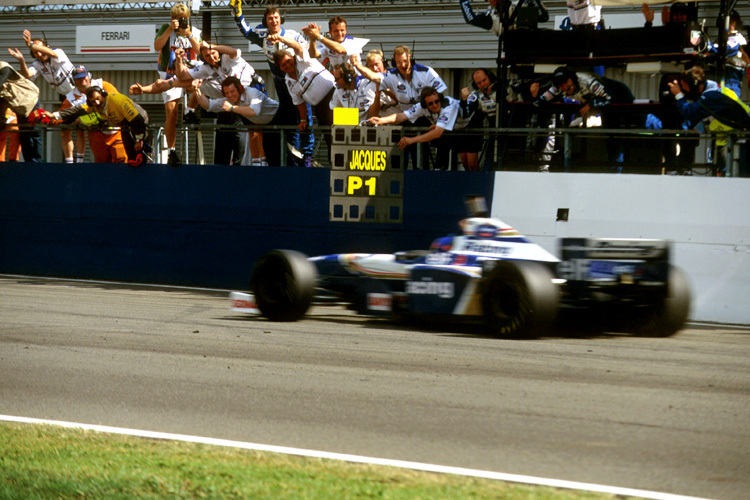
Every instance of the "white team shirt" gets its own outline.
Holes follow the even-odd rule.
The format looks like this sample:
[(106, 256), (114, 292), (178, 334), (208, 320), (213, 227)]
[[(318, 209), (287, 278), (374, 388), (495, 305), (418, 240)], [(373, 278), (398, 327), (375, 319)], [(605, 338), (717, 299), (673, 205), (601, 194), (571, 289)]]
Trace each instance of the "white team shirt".
[(427, 109), (422, 107), (420, 102), (409, 109), (403, 112), (411, 123), (419, 118), (424, 117), (428, 118), (433, 125), (440, 127), (447, 131), (464, 129), (471, 119), (460, 118), (460, 101), (450, 97), (445, 97), (448, 101), (448, 106), (442, 106), (439, 113), (432, 113)]
[(359, 43), (352, 37), (347, 35), (344, 40), (340, 43), (347, 52), (340, 54), (336, 53), (322, 43), (317, 44), (317, 49), (320, 54), (319, 59), (326, 68), (333, 72), (334, 67), (349, 61), (350, 56), (355, 55), (361, 59), (362, 49), (364, 44)]
[(381, 84), (381, 90), (389, 89), (393, 91), (396, 96), (400, 108), (403, 112), (412, 107), (419, 102), (419, 97), (423, 88), (432, 87), (439, 91), (438, 92), (445, 93), (447, 86), (434, 69), (429, 67), (418, 64), (414, 64), (412, 69), (411, 82), (407, 81), (396, 68), (389, 69)]
[(303, 51), (303, 58), (294, 55), (298, 79), (296, 80), (285, 74), (285, 79), (293, 104), (298, 105), (306, 102), (312, 105), (317, 105), (335, 86), (335, 80), (332, 74), (316, 59), (310, 58), (307, 51)]
[[(284, 50), (291, 55), (294, 56), (295, 54), (294, 50), (281, 42), (273, 43), (266, 38), (262, 48), (271, 66), (274, 66), (274, 53), (280, 49)], [(309, 41), (305, 36), (293, 30), (287, 30), (282, 27), (280, 35), (286, 38), (292, 39), (298, 42), (302, 46), (303, 52), (307, 53), (309, 48)]]
[(368, 119), (367, 110), (374, 104), (376, 83), (362, 77), (358, 77), (355, 81), (355, 90), (337, 88), (334, 93), (330, 103), (330, 108), (333, 109), (337, 107), (350, 108), (357, 108), (359, 111), (359, 120), (362, 121)]
[[(279, 103), (257, 89), (250, 87), (246, 87), (244, 92), (240, 96), (239, 103), (234, 106), (248, 106), (255, 112), (255, 116), (249, 117), (244, 117), (253, 123), (260, 124), (267, 124), (273, 120), (279, 107)], [(216, 99), (209, 99), (209, 104), (208, 111), (213, 112), (223, 112), (222, 106), (227, 98), (220, 98)]]
[(477, 109), (489, 117), (495, 117), (497, 105), (496, 100), (496, 93), (494, 90), (489, 94), (488, 94), (478, 89), (471, 92), (466, 100), (470, 105), (476, 101), (477, 103)]
[[(185, 50), (185, 55), (182, 61), (186, 67), (191, 68), (198, 64), (198, 56), (195, 52), (190, 38), (179, 34), (173, 31), (170, 35), (167, 43), (170, 47), (177, 48), (181, 48)], [(160, 75), (160, 78), (164, 79), (173, 74), (173, 70), (169, 70), (169, 61), (161, 61), (162, 51), (159, 51), (159, 61), (157, 66), (157, 70)], [(201, 29), (191, 27), (191, 34), (196, 41), (200, 44), (202, 40), (202, 33)], [(168, 71), (161, 71), (161, 65), (163, 62)], [(174, 49), (169, 53), (173, 55)]]
[(591, 0), (566, 0), (567, 10), (571, 25), (577, 25), (596, 24), (600, 22), (601, 18), (601, 5), (594, 5)]
[(212, 98), (217, 98), (221, 97), (221, 82), (229, 76), (234, 76), (238, 78), (244, 87), (249, 87), (252, 83), (255, 72), (254, 68), (241, 57), (241, 50), (236, 48), (237, 52), (236, 56), (233, 60), (228, 54), (220, 54), (219, 66), (215, 68), (206, 63), (201, 63), (188, 71), (193, 79), (200, 79), (204, 80), (201, 87), (207, 97)]
[[(74, 87), (73, 90), (66, 94), (66, 98), (73, 108), (78, 105), (85, 104), (87, 100), (85, 92), (83, 94), (79, 93), (78, 89)], [(97, 79), (92, 79), (89, 86), (97, 86), (103, 89), (103, 78)]]
[(70, 92), (75, 89), (72, 73), (74, 66), (62, 49), (52, 49), (57, 54), (57, 58), (50, 57), (45, 64), (36, 59), (28, 68), (31, 80), (34, 80), (40, 73), (59, 95), (66, 95)]

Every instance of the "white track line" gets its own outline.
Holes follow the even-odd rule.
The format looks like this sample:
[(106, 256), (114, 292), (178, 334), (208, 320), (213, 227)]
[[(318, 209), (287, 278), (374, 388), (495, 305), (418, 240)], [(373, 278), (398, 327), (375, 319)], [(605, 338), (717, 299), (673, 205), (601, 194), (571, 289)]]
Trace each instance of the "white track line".
[(34, 424), (41, 424), (154, 439), (162, 439), (269, 452), (350, 462), (403, 468), (438, 473), (451, 474), (543, 486), (597, 492), (659, 500), (706, 500), (701, 498), (642, 490), (528, 476), (414, 462), (376, 458), (286, 447), (202, 437), (96, 425), (12, 416), (0, 415), (0, 421)]

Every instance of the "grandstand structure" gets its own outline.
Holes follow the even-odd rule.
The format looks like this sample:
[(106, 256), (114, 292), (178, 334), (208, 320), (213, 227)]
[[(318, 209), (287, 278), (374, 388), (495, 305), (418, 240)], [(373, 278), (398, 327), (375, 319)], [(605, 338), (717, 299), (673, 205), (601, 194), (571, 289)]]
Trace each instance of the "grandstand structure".
[[(245, 0), (243, 10), (246, 19), (260, 21), (265, 7), (270, 4), (279, 5), (286, 17), (285, 26), (297, 29), (311, 21), (327, 27), (328, 18), (342, 14), (347, 20), (349, 35), (371, 40), (364, 49), (381, 49), (388, 55), (396, 45), (404, 44), (412, 47), (417, 62), (434, 67), (448, 86), (448, 95), (459, 97), (461, 88), (469, 86), (472, 71), (478, 67), (498, 68), (498, 38), (491, 33), (465, 24), (457, 0), (249, 0)], [(79, 31), (95, 25), (153, 25), (155, 30), (169, 20), (169, 9), (175, 2), (104, 0), (98, 2), (67, 0), (3, 0), (0, 11), (0, 45), (25, 49), (20, 33), (26, 28), (36, 37), (44, 36), (52, 47), (63, 49), (75, 65), (85, 65), (95, 77), (102, 77), (123, 92), (134, 82), (149, 83), (157, 78), (156, 67), (157, 53), (108, 54), (104, 53), (76, 53), (76, 38)], [(213, 42), (240, 48), (244, 57), (268, 83), (271, 77), (264, 55), (240, 35), (233, 20), (228, 0), (183, 2), (192, 7), (192, 20)], [(660, 69), (629, 72), (625, 66), (616, 64), (606, 67), (606, 75), (625, 82), (639, 99), (658, 100)], [(636, 25), (641, 22), (640, 2), (629, 5), (608, 5), (603, 8), (605, 23), (627, 17)], [(726, 1), (699, 3), (699, 19), (705, 19), (706, 35), (712, 39), (717, 37), (716, 19)], [(164, 111), (160, 95), (133, 96), (149, 113), (152, 124), (163, 123)], [(545, 30), (559, 29), (559, 21), (566, 16), (565, 2), (561, 0), (545, 1), (551, 20), (538, 26)], [(42, 80), (38, 80), (43, 108), (56, 109), (59, 99)], [(750, 21), (750, 5), (736, 5), (740, 13)], [(0, 58), (17, 67), (17, 63), (3, 48)], [(54, 160), (59, 148), (49, 146), (47, 158)], [(488, 4), (483, 1), (474, 1), (474, 10), (484, 10)], [(603, 4), (628, 0), (602, 0)], [(269, 95), (274, 95), (273, 85), (268, 85)]]

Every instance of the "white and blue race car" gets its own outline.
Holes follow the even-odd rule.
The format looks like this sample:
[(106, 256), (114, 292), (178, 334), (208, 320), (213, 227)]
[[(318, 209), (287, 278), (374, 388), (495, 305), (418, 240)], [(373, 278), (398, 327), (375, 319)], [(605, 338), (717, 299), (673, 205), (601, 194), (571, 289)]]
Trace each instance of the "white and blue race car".
[(502, 221), (476, 215), (460, 221), (460, 234), (436, 239), (429, 249), (389, 254), (348, 253), (309, 257), (293, 250), (274, 250), (263, 255), (255, 264), (250, 284), (251, 293), (231, 292), (233, 310), (258, 313), (273, 321), (295, 321), (301, 319), (315, 300), (330, 302), (332, 297), (347, 304), (359, 313), (376, 316), (430, 316), (483, 322), (491, 335), (517, 338), (539, 336), (553, 327), (561, 308), (584, 308), (610, 319), (617, 318), (613, 329), (646, 336), (671, 336), (682, 328), (688, 316), (691, 296), (689, 283), (684, 273), (670, 263), (670, 241), (657, 239), (561, 238), (561, 258), (556, 257)]

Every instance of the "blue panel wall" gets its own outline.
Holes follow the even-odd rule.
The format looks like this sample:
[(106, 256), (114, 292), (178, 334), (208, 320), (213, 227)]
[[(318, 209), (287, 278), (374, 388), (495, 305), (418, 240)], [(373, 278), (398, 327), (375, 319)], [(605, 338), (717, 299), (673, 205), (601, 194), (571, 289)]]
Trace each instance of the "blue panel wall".
[(296, 249), (310, 255), (344, 252), (386, 252), (427, 247), (435, 237), (457, 231), (456, 222), (465, 215), (463, 199), (466, 194), (481, 194), (491, 202), (494, 175), (490, 173), (405, 171), (404, 184), (404, 215), (402, 225), (329, 222), (329, 171), (325, 169), (276, 168), (189, 165), (173, 168), (162, 165), (149, 165), (135, 169), (124, 165), (1, 163), (0, 168), (0, 273), (241, 289), (245, 288), (254, 260), (265, 251), (276, 248)]

